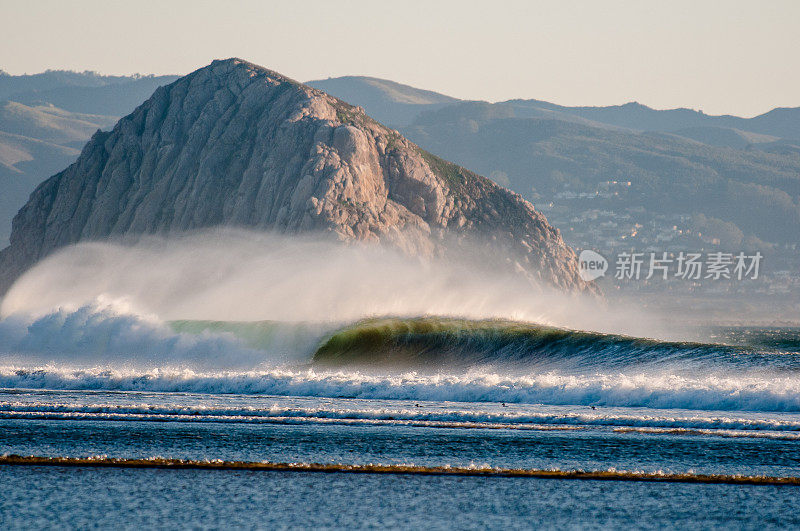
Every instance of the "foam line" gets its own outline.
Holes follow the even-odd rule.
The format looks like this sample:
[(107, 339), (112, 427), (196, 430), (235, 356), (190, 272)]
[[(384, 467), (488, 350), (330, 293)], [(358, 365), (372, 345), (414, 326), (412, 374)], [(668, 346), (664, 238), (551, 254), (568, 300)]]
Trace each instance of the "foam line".
[(128, 459), (101, 457), (82, 458), (5, 455), (0, 457), (0, 466), (43, 466), (151, 469), (237, 470), (256, 471), (333, 473), (390, 474), (404, 474), (450, 476), (588, 480), (662, 482), (711, 484), (800, 486), (800, 477), (788, 477), (679, 473), (655, 473), (602, 470), (594, 471), (570, 470), (516, 469), (476, 467), (453, 467), (447, 466), (431, 467), (411, 465), (379, 464), (358, 465), (354, 464), (286, 463), (209, 460), (202, 461), (158, 458)]
[(70, 420), (137, 420), (195, 422), (300, 423), (356, 423), (409, 424), (432, 426), (497, 427), (513, 427), (539, 429), (546, 427), (617, 427), (621, 431), (627, 428), (644, 432), (652, 430), (690, 434), (714, 434), (723, 433), (770, 437), (796, 438), (800, 436), (800, 418), (756, 418), (726, 414), (692, 414), (643, 412), (623, 414), (618, 411), (563, 412), (559, 413), (530, 410), (476, 411), (452, 406), (448, 409), (398, 406), (386, 403), (373, 407), (354, 408), (292, 407), (271, 406), (262, 408), (248, 407), (182, 407), (151, 404), (122, 405), (102, 404), (61, 404), (9, 402), (0, 402), (0, 418)]
[(448, 374), (421, 374), (414, 371), (389, 375), (342, 371), (275, 369), (264, 371), (197, 372), (190, 370), (122, 370), (106, 368), (80, 369), (47, 366), (32, 368), (0, 366), (0, 387), (21, 389), (98, 390), (246, 394), (289, 396), (466, 402), (504, 402), (508, 403), (673, 409), (733, 411), (800, 412), (800, 378), (791, 374), (683, 374), (666, 371), (603, 372), (584, 374), (554, 371), (516, 375), (482, 371)]

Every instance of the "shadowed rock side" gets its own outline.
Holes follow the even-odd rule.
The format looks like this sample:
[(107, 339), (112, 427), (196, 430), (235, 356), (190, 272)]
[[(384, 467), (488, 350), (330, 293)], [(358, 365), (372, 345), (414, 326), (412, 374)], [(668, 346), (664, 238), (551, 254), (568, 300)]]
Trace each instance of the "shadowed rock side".
[(557, 232), (528, 202), (486, 179), (425, 152), (397, 133), (367, 117), (362, 110), (276, 73), (236, 58), (216, 62), (155, 91), (153, 96), (108, 132), (96, 132), (74, 164), (41, 184), (14, 219), (10, 246), (0, 253), (0, 294), (29, 266), (59, 248), (80, 241), (169, 233), (225, 225), (290, 232), (323, 231), (347, 241), (388, 242), (411, 254), (424, 255), (451, 253), (452, 242), (467, 236), (485, 237), (504, 252), (486, 252), (487, 264), (499, 263), (563, 289), (578, 291), (588, 288), (578, 275), (576, 257)]

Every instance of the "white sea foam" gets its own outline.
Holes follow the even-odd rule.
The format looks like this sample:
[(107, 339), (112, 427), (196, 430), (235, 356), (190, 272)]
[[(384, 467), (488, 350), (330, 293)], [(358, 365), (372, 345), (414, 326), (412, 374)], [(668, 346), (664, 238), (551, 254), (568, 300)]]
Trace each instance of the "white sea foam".
[(307, 361), (325, 327), (306, 327), (303, 334), (298, 334), (296, 328), (287, 327), (286, 334), (276, 331), (267, 345), (255, 348), (229, 332), (176, 333), (165, 323), (150, 315), (132, 312), (126, 301), (100, 297), (92, 303), (72, 310), (62, 308), (36, 317), (26, 314), (15, 314), (0, 321), (0, 363), (43, 364), (66, 365), (72, 367), (92, 366), (100, 364), (118, 367), (182, 367), (228, 369), (250, 369), (270, 364), (295, 360)]
[(249, 405), (222, 403), (203, 405), (195, 402), (183, 405), (167, 402), (161, 397), (149, 396), (144, 402), (133, 395), (124, 403), (44, 401), (38, 396), (33, 400), (0, 400), (0, 418), (17, 418), (174, 421), (187, 422), (253, 422), (288, 423), (301, 422), (363, 424), (420, 424), (463, 427), (514, 427), (544, 429), (548, 427), (613, 427), (653, 434), (666, 433), (716, 435), (731, 437), (757, 436), (800, 439), (800, 416), (741, 415), (736, 413), (644, 411), (632, 411), (615, 408), (587, 411), (566, 410), (562, 407), (513, 405), (510, 409), (468, 403), (461, 407), (454, 403), (409, 407), (408, 402), (324, 400), (324, 405), (287, 403), (285, 399), (271, 398), (271, 404)]
[(16, 313), (0, 322), (0, 387), (70, 389), (105, 389), (302, 396), (545, 404), (563, 404), (738, 411), (742, 410), (800, 412), (800, 375), (795, 371), (776, 371), (715, 366), (689, 371), (677, 365), (638, 364), (614, 369), (599, 362), (591, 370), (577, 371), (565, 364), (562, 369), (549, 364), (547, 370), (521, 366), (504, 370), (481, 367), (441, 373), (383, 373), (305, 369), (325, 327), (283, 337), (276, 333), (271, 343), (254, 348), (229, 332), (177, 333), (153, 316), (130, 313), (129, 307), (104, 299), (72, 311), (62, 309), (36, 318)]
[(501, 402), (531, 404), (617, 406), (668, 409), (781, 412), (800, 412), (800, 380), (796, 376), (740, 375), (726, 377), (712, 374), (702, 375), (654, 374), (631, 372), (574, 375), (551, 371), (543, 374), (509, 375), (474, 373), (426, 375), (413, 372), (393, 375), (378, 375), (358, 372), (276, 369), (266, 371), (220, 372), (198, 372), (191, 370), (154, 369), (149, 371), (109, 368), (77, 369), (49, 366), (30, 368), (0, 367), (0, 387), (87, 390), (111, 390), (251, 394), (294, 396), (477, 402)]

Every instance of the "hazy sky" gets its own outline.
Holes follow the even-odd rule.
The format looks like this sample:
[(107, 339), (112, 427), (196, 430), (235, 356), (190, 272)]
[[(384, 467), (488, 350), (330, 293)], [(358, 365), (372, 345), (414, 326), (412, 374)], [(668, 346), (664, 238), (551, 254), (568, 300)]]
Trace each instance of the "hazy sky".
[(777, 106), (800, 106), (800, 0), (723, 1), (684, 0), (642, 1), (426, 1), (232, 1), (0, 0), (0, 68), (12, 74), (39, 72), (47, 68), (86, 69), (107, 73), (186, 73), (217, 58), (237, 56), (268, 67), (302, 81), (353, 74), (382, 77), (468, 99), (536, 98), (568, 105), (605, 105), (636, 101), (658, 108), (689, 107), (711, 114), (756, 115)]

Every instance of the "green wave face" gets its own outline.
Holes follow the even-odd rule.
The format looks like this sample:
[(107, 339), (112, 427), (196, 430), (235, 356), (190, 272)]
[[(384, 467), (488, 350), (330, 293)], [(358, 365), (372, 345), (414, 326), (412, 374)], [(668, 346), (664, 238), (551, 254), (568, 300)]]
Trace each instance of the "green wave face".
[(577, 331), (527, 323), (499, 320), (471, 320), (431, 317), (419, 318), (384, 318), (363, 320), (333, 334), (318, 347), (312, 360), (317, 364), (332, 366), (363, 365), (384, 365), (406, 367), (470, 366), (479, 365), (529, 365), (583, 368), (617, 368), (638, 364), (681, 362), (685, 367), (692, 364), (740, 366), (768, 365), (800, 370), (798, 356), (783, 356), (778, 352), (745, 346), (662, 341), (610, 334)]
[(800, 357), (796, 349), (785, 349), (786, 340), (797, 346), (800, 331), (782, 331), (778, 337), (784, 346), (777, 350), (773, 345), (777, 340), (774, 336), (735, 338), (734, 344), (712, 344), (662, 341), (611, 334), (577, 331), (529, 323), (503, 320), (473, 320), (443, 317), (425, 317), (407, 318), (388, 317), (366, 319), (330, 332), (336, 326), (329, 323), (290, 323), (274, 321), (247, 322), (183, 320), (168, 323), (175, 332), (194, 334), (232, 334), (248, 347), (295, 360), (328, 367), (361, 366), (383, 366), (405, 368), (421, 368), (491, 366), (535, 366), (541, 369), (619, 369), (636, 364), (679, 363), (682, 368), (763, 366), (775, 369), (800, 370)]
[(620, 336), (614, 336), (569, 330), (527, 323), (501, 320), (472, 320), (432, 317), (406, 319), (394, 318), (368, 319), (357, 323), (334, 334), (317, 349), (314, 358), (315, 363), (334, 365), (366, 364), (387, 365), (459, 365), (463, 363), (501, 361), (511, 362), (529, 359), (544, 347), (578, 347), (582, 344), (598, 344)]

